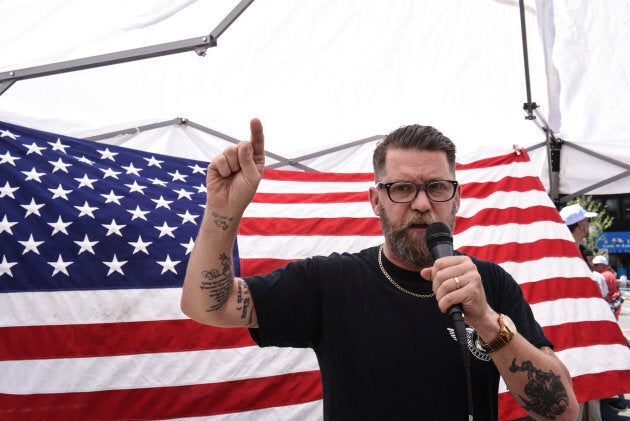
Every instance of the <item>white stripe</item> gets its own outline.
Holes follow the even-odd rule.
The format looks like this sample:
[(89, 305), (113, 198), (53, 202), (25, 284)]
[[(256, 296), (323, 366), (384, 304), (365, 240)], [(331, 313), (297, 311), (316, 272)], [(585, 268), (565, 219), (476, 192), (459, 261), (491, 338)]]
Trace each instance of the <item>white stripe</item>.
[(583, 259), (576, 257), (547, 257), (536, 260), (532, 260), (523, 262), (503, 262), (499, 264), (521, 284), (528, 282), (535, 282), (541, 280), (561, 277), (574, 278), (579, 276), (590, 277), (591, 273)]
[(301, 404), (267, 408), (258, 410), (209, 416), (195, 417), (177, 418), (177, 420), (196, 421), (267, 421), (289, 420), (310, 421), (319, 421), (323, 419), (323, 404), (322, 400), (318, 400)]
[[(349, 181), (332, 182), (316, 181), (294, 181), (272, 180), (262, 179), (256, 193), (281, 193), (285, 194), (298, 193), (321, 193), (352, 192), (365, 192), (367, 197), (369, 188), (375, 186), (373, 181), (366, 182), (366, 181), (353, 182)], [(343, 178), (342, 174), (339, 178)]]
[(255, 346), (228, 349), (167, 353), (158, 353), (105, 357), (7, 361), (0, 361), (0, 393), (21, 394), (82, 392), (190, 385), (256, 378), (315, 370), (319, 369), (314, 353), (311, 349), (284, 348), (261, 348)]
[(481, 168), (463, 169), (457, 169), (457, 179), (463, 184), (469, 182), (477, 182), (481, 183), (488, 182), (496, 182), (507, 176), (516, 177), (525, 177), (532, 176), (535, 172), (530, 162), (513, 162), (515, 163), (504, 164)]
[(383, 240), (382, 236), (259, 236), (249, 236), (239, 235), (238, 240), (239, 258), (271, 258), (292, 260), (317, 255), (326, 256), (334, 252), (357, 252), (365, 248), (381, 244)]
[(251, 203), (247, 208), (244, 214), (244, 218), (268, 218), (272, 217), (277, 218), (327, 218), (350, 217), (357, 218), (376, 217), (366, 195), (366, 202), (334, 203), (301, 203), (295, 204), (255, 203)]
[(81, 324), (186, 319), (179, 307), (181, 288), (165, 288), (160, 289), (99, 290), (79, 291), (44, 292), (10, 293), (0, 294), (0, 326), (18, 326)]
[(531, 307), (536, 319), (541, 326), (558, 326), (566, 323), (579, 322), (602, 321), (608, 321), (616, 323), (614, 316), (609, 306), (603, 298), (593, 297), (588, 298), (565, 298), (552, 301), (547, 301), (531, 305)]
[(465, 218), (473, 217), (479, 212), (490, 208), (499, 209), (504, 209), (514, 207), (526, 209), (531, 206), (542, 206), (553, 207), (552, 203), (547, 195), (544, 191), (533, 190), (525, 192), (509, 191), (496, 191), (484, 198), (470, 198), (462, 197), (459, 210), (457, 215)]
[(454, 243), (455, 247), (461, 247), (467, 245), (479, 247), (487, 245), (504, 244), (516, 242), (521, 243), (528, 243), (540, 240), (551, 239), (562, 239), (574, 242), (568, 230), (559, 229), (560, 224), (548, 221), (541, 221), (528, 224), (509, 223), (509, 224), (485, 226), (473, 226), (462, 232), (458, 232), (454, 237)]

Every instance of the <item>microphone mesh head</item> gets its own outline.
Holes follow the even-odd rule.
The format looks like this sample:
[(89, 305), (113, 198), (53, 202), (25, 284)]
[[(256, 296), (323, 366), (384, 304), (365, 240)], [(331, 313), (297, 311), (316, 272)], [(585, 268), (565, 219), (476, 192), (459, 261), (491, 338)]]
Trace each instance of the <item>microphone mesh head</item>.
[(426, 241), (429, 249), (438, 244), (448, 243), (452, 245), (453, 239), (450, 229), (445, 223), (441, 222), (436, 222), (431, 224), (427, 227), (426, 234)]

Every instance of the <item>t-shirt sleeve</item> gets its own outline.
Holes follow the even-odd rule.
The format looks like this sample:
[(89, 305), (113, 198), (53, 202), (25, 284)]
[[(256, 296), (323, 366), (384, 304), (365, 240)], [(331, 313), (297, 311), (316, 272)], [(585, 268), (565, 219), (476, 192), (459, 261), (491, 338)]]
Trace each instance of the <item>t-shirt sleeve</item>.
[(498, 265), (490, 262), (476, 260), (481, 275), (483, 280), (488, 302), (494, 310), (510, 317), (514, 323), (519, 333), (535, 346), (539, 348), (545, 346), (553, 348), (553, 344), (545, 335), (542, 328), (535, 318), (531, 307), (524, 297), (521, 287), (508, 272)]
[(314, 347), (321, 327), (321, 286), (318, 280), (320, 271), (318, 258), (310, 258), (291, 263), (269, 274), (245, 278), (252, 295), (259, 327), (255, 329), (250, 329), (250, 333), (255, 342), (260, 346), (307, 347)]

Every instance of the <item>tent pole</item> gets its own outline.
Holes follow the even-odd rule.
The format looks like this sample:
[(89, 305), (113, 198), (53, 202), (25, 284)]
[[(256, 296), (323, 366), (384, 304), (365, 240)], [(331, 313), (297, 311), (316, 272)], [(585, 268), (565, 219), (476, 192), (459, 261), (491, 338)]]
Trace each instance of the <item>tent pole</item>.
[(521, 31), (523, 54), (524, 68), (526, 91), (526, 98), (527, 102), (523, 105), (523, 108), (527, 113), (526, 119), (531, 120), (535, 119), (534, 111), (538, 106), (536, 103), (531, 101), (531, 89), (529, 69), (529, 65), (526, 30), (524, 0), (519, 0), (519, 9), (520, 15)]
[(194, 51), (200, 56), (205, 56), (206, 49), (217, 46), (217, 39), (244, 11), (255, 0), (242, 0), (217, 26), (210, 34), (193, 38), (145, 47), (60, 62), (3, 72), (0, 72), (0, 96), (16, 81), (93, 68), (168, 55), (190, 51)]

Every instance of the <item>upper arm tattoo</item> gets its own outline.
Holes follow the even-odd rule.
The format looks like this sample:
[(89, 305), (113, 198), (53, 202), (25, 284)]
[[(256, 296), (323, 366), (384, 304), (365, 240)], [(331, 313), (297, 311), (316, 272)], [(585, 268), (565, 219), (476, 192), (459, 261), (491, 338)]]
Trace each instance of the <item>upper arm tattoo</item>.
[(560, 376), (555, 374), (553, 371), (545, 372), (536, 368), (531, 361), (524, 361), (519, 367), (514, 358), (509, 368), (511, 372), (523, 371), (527, 373), (528, 381), (523, 390), (528, 397), (519, 396), (524, 403), (525, 410), (534, 412), (545, 417), (552, 419), (565, 412), (569, 404), (569, 400), (567, 392), (563, 384), (560, 380)]
[(217, 269), (214, 269), (202, 272), (202, 277), (207, 280), (200, 283), (200, 289), (208, 291), (209, 296), (217, 302), (206, 310), (209, 312), (217, 310), (223, 306), (227, 300), (233, 288), (234, 278), (231, 267), (232, 267), (232, 262), (230, 257), (223, 253), (218, 257), (222, 266), (221, 270)]

